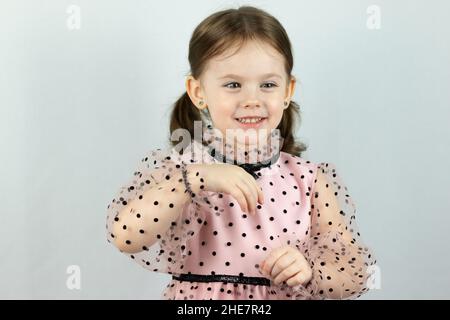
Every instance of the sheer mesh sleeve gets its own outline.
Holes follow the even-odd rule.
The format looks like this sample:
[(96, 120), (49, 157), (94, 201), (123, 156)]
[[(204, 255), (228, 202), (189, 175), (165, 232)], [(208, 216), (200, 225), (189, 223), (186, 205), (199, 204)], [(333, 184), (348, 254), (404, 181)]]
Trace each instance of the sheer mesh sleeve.
[(311, 196), (311, 220), (310, 237), (298, 247), (304, 254), (312, 269), (313, 273), (312, 279), (305, 287), (300, 285), (294, 288), (299, 296), (315, 299), (356, 299), (369, 290), (370, 266), (376, 264), (375, 258), (370, 248), (364, 245), (355, 220), (356, 207), (343, 181), (338, 174), (334, 165), (329, 163), (319, 163), (316, 169), (316, 177), (314, 181)]
[[(134, 241), (142, 241), (143, 237), (148, 233), (144, 226), (148, 226), (148, 222), (153, 223), (162, 223), (166, 217), (146, 217), (144, 212), (133, 208), (119, 216), (124, 207), (136, 198), (148, 202), (144, 205), (156, 205), (167, 208), (174, 205), (167, 200), (171, 192), (186, 192), (185, 184), (182, 179), (180, 162), (190, 164), (191, 154), (188, 153), (181, 155), (172, 148), (151, 150), (141, 160), (131, 179), (119, 189), (117, 193), (107, 207), (106, 227), (107, 231), (107, 241), (117, 246), (115, 242), (114, 225), (120, 223), (120, 229), (127, 219), (129, 236), (127, 240), (130, 244)], [(202, 225), (204, 220), (201, 207), (211, 207), (203, 191), (194, 196), (189, 196), (190, 201), (187, 201), (177, 219), (170, 221), (170, 225), (164, 233), (156, 235), (157, 240), (152, 241), (150, 246), (143, 246), (139, 252), (131, 253), (119, 250), (145, 268), (157, 272), (178, 274), (183, 268), (183, 260), (188, 253), (186, 249), (186, 242), (195, 235)], [(151, 188), (161, 189), (157, 199), (144, 199), (144, 193)], [(160, 186), (165, 182), (165, 189)], [(195, 179), (203, 179), (200, 175)], [(134, 228), (129, 228), (131, 223)], [(167, 185), (167, 181), (172, 182)]]

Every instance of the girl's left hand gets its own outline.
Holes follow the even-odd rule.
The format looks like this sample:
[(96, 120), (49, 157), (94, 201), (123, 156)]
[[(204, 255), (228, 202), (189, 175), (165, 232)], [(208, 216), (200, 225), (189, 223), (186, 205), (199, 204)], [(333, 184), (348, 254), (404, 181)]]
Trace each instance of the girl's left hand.
[(308, 262), (302, 253), (296, 248), (289, 245), (288, 245), (274, 249), (262, 263), (260, 269), (264, 276), (271, 278), (275, 285), (285, 281), (287, 285), (292, 286), (301, 285), (305, 286), (312, 278), (312, 270)]

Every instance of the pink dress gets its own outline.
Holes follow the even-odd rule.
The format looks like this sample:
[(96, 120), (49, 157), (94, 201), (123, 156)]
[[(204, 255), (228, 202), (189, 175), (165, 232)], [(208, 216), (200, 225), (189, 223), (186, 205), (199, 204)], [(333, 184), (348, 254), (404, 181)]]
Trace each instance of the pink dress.
[[(229, 194), (202, 191), (185, 205), (178, 219), (154, 245), (136, 254), (123, 253), (148, 270), (171, 274), (173, 278), (160, 295), (162, 299), (246, 299), (262, 300), (279, 299), (327, 299), (336, 298), (336, 291), (339, 299), (353, 299), (368, 291), (369, 269), (376, 261), (371, 251), (363, 243), (355, 223), (355, 206), (335, 167), (329, 163), (316, 164), (297, 156), (282, 151), (269, 154), (277, 161), (252, 173), (264, 194), (265, 203), (257, 205), (256, 215), (249, 215), (242, 211), (237, 201)], [(107, 219), (107, 241), (113, 243), (112, 225), (117, 222), (117, 214), (125, 204), (143, 193), (146, 189), (171, 176), (179, 163), (219, 163), (224, 161), (194, 139), (187, 153), (180, 155), (171, 149), (156, 149), (144, 156), (133, 178), (123, 186), (108, 206)], [(273, 249), (287, 245), (295, 247), (305, 256), (313, 271), (313, 277), (307, 285), (288, 286), (285, 282), (276, 285), (260, 273), (259, 266)], [(162, 169), (156, 177), (154, 168)], [(323, 222), (320, 217), (321, 213), (328, 218)]]

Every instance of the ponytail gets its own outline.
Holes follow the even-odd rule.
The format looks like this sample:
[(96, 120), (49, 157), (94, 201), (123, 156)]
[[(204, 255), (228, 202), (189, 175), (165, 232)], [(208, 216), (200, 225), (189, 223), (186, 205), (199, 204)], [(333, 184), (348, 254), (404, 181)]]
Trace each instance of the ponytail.
[[(182, 128), (187, 129), (192, 137), (194, 137), (194, 121), (201, 121), (200, 111), (192, 102), (187, 92), (184, 92), (173, 105), (173, 108), (170, 117), (170, 135), (177, 129)], [(169, 136), (169, 143), (173, 146), (177, 145), (178, 141), (171, 141)]]

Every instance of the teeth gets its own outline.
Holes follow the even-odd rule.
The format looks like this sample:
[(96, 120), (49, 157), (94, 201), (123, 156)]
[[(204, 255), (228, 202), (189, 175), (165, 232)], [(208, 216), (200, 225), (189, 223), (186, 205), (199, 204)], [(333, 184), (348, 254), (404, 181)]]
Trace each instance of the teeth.
[(244, 123), (256, 123), (260, 121), (261, 121), (262, 118), (247, 118), (243, 119), (238, 119), (239, 122)]

